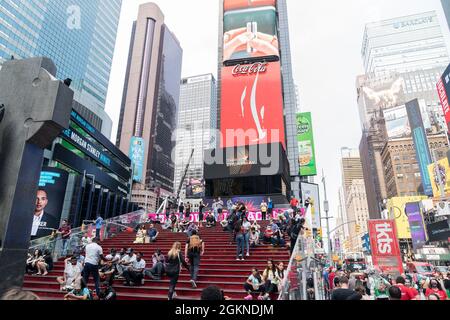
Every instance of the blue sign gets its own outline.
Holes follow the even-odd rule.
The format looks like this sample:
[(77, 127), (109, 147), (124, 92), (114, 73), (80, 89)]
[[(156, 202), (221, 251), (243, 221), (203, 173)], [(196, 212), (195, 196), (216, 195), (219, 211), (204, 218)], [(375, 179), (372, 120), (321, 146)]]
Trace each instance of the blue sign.
[(136, 137), (132, 137), (131, 139), (129, 156), (132, 162), (133, 181), (143, 183), (144, 170), (145, 150), (145, 142), (143, 138)]
[(431, 181), (428, 170), (428, 166), (432, 164), (432, 160), (428, 142), (424, 126), (420, 108), (419, 103), (417, 99), (409, 102), (406, 105), (408, 116), (412, 132), (412, 135), (415, 147), (417, 161), (418, 161), (421, 173), (422, 181), (424, 192), (427, 196), (433, 196), (433, 191)]
[(366, 234), (361, 238), (362, 242), (363, 251), (369, 253), (371, 253), (371, 249), (370, 240), (369, 234)]

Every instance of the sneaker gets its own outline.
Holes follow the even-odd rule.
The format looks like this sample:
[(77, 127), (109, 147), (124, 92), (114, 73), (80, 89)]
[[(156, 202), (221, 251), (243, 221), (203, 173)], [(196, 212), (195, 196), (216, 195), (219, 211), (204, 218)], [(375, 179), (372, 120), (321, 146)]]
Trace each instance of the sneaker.
[(259, 300), (265, 300), (263, 296), (259, 296), (258, 299)]
[(237, 259), (236, 257), (236, 261), (240, 261), (240, 260), (239, 256)]
[(247, 296), (243, 299), (248, 301), (250, 300), (253, 300), (253, 296), (251, 294)]
[(141, 285), (144, 285), (145, 284), (145, 280), (143, 278), (141, 281)]
[(192, 288), (196, 289), (197, 287), (197, 285), (195, 281), (194, 280), (190, 280), (190, 282), (192, 286)]
[(177, 298), (178, 297), (176, 292), (174, 292), (172, 298), (173, 299)]
[(248, 254), (245, 256), (250, 257), (250, 253), (246, 253)]

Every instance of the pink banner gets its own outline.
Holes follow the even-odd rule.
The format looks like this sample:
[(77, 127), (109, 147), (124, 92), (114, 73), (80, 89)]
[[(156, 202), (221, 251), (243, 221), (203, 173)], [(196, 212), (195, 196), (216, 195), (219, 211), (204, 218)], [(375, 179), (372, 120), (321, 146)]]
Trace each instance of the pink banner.
[[(247, 215), (249, 221), (262, 221), (262, 213), (260, 212), (249, 212)], [(160, 214), (158, 216), (154, 213), (150, 213), (149, 215), (149, 219), (154, 221), (158, 220), (162, 223), (165, 223), (166, 219), (166, 215)], [(283, 215), (286, 210), (280, 210), (276, 209), (273, 211), (272, 218), (274, 219), (278, 219), (279, 215)], [(199, 222), (199, 213), (191, 213), (190, 217), (190, 221), (193, 222)], [(229, 215), (228, 212), (224, 211), (220, 216), (219, 214), (219, 222), (226, 220)], [(207, 214), (204, 214), (204, 218), (206, 219)], [(178, 212), (177, 214), (178, 218), (180, 215)], [(183, 215), (183, 219), (185, 217), (184, 213)]]

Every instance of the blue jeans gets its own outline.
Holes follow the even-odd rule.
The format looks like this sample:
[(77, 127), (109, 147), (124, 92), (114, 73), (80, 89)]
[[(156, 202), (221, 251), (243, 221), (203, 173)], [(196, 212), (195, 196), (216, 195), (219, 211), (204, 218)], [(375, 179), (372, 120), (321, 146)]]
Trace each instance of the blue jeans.
[(62, 254), (60, 254), (64, 257), (67, 256), (67, 248), (69, 239), (62, 239)]
[(93, 265), (89, 263), (86, 263), (84, 267), (83, 274), (83, 278), (86, 284), (89, 282), (89, 278), (92, 273), (92, 275), (94, 280), (96, 293), (98, 296), (100, 293), (100, 287), (99, 270), (99, 266), (97, 265)]
[(218, 209), (214, 209), (214, 216), (217, 223), (219, 216)]
[(248, 232), (244, 234), (244, 238), (245, 244), (244, 250), (246, 247), (248, 255), (250, 251), (250, 232)]
[(240, 256), (244, 257), (245, 251), (245, 238), (243, 234), (241, 233), (236, 236), (237, 248), (237, 258), (241, 257)]

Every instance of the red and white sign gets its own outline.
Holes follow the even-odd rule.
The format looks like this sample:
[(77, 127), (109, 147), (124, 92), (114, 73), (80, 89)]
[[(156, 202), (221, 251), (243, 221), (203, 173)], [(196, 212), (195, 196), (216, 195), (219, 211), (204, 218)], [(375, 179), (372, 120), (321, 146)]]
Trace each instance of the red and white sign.
[(375, 268), (379, 268), (382, 272), (399, 275), (403, 273), (402, 259), (399, 244), (397, 237), (395, 222), (391, 220), (371, 220), (367, 223), (369, 224), (369, 229), (373, 263)]
[[(448, 126), (449, 126), (450, 120), (450, 107), (448, 99), (448, 97), (443, 79), (440, 79), (437, 85), (438, 94), (441, 102), (447, 125)], [(450, 127), (448, 127), (449, 133), (450, 131)]]
[(281, 71), (279, 62), (263, 63), (259, 62), (253, 64), (224, 67), (222, 71), (221, 126), (221, 148), (239, 147), (251, 145), (281, 143), (285, 149), (285, 133), (282, 92)]

